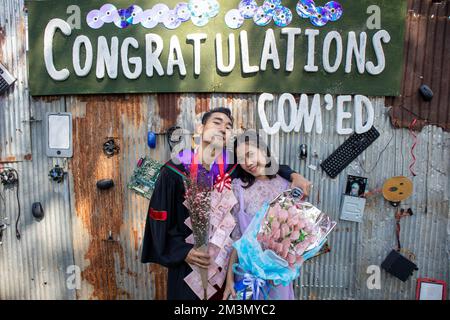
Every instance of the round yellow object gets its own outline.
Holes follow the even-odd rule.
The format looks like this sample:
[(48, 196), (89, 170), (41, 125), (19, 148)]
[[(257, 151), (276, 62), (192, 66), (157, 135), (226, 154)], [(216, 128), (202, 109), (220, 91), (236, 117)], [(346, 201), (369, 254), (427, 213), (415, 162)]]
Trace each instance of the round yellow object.
[(387, 180), (385, 182), (382, 189), (382, 192), (385, 199), (391, 202), (400, 202), (405, 200), (411, 196), (413, 191), (413, 185), (412, 181), (408, 178), (403, 176), (397, 176), (399, 177), (394, 177)]

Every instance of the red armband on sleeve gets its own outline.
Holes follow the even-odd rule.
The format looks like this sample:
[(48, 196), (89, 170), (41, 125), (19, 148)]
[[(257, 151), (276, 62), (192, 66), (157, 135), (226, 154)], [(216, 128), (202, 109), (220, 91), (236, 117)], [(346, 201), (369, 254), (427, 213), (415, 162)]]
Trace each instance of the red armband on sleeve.
[(159, 211), (155, 210), (152, 208), (150, 208), (149, 211), (150, 218), (151, 218), (154, 220), (162, 221), (166, 221), (167, 219), (167, 211)]

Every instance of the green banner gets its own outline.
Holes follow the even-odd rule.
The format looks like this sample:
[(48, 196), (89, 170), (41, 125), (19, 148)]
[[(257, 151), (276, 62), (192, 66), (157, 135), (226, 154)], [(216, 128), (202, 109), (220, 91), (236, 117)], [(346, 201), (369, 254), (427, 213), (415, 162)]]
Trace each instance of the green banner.
[(403, 45), (406, 11), (406, 0), (340, 0), (336, 2), (296, 0), (247, 1), (245, 5), (238, 0), (189, 0), (185, 2), (173, 0), (125, 1), (121, 0), (101, 1), (86, 1), (49, 0), (27, 2), (28, 14), (28, 51), (30, 91), (32, 95), (88, 94), (163, 92), (306, 93), (359, 94), (374, 96), (394, 96), (400, 94), (403, 65)]

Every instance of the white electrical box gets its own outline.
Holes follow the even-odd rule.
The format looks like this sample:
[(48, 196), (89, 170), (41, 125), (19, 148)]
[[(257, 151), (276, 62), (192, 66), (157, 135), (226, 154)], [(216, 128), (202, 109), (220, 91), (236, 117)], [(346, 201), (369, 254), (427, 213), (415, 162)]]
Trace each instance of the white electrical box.
[(349, 221), (358, 222), (362, 222), (363, 220), (364, 210), (366, 202), (366, 199), (362, 197), (357, 197), (344, 194), (342, 198), (340, 219)]

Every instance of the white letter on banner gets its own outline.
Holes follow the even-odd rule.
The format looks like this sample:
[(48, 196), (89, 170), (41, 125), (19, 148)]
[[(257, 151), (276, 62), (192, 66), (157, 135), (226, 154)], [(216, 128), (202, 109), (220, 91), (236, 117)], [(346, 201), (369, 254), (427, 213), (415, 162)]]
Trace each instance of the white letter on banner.
[(53, 58), (53, 38), (57, 29), (60, 29), (63, 34), (67, 36), (71, 35), (71, 28), (69, 24), (63, 20), (55, 18), (49, 21), (45, 29), (44, 36), (44, 60), (47, 72), (53, 80), (59, 81), (63, 81), (67, 79), (70, 74), (69, 69), (65, 68), (59, 71), (55, 69)]
[(277, 47), (275, 37), (273, 30), (274, 29), (267, 29), (266, 32), (263, 48), (260, 69), (264, 71), (267, 69), (267, 64), (268, 60), (272, 60), (274, 70), (275, 69), (276, 70), (280, 69), (280, 61)]
[[(330, 31), (326, 36), (324, 40), (323, 47), (323, 64), (325, 71), (329, 73), (333, 73), (337, 71), (341, 64), (343, 56), (343, 48), (341, 35), (336, 31)], [(336, 58), (333, 66), (330, 65), (330, 50), (331, 44), (334, 39), (336, 43)]]
[(216, 51), (217, 67), (220, 72), (224, 73), (228, 73), (232, 72), (235, 66), (236, 60), (236, 51), (235, 38), (234, 34), (230, 33), (228, 39), (228, 53), (229, 51), (228, 60), (228, 64), (226, 67), (223, 61), (223, 55), (222, 36), (219, 32), (216, 35)]
[[(93, 50), (92, 45), (88, 37), (83, 35), (79, 35), (75, 40), (73, 45), (72, 56), (74, 70), (76, 75), (80, 77), (83, 77), (88, 75), (91, 69), (93, 61)], [(84, 64), (84, 68), (81, 67), (80, 58), (80, 53), (81, 45), (84, 45), (86, 51), (86, 55)]]
[(193, 34), (188, 34), (186, 37), (187, 40), (193, 41), (194, 53), (194, 74), (196, 75), (200, 75), (201, 69), (201, 44), (202, 40), (206, 40), (207, 38), (207, 34), (203, 33), (197, 33)]
[[(129, 46), (131, 45), (133, 48), (138, 49), (139, 45), (138, 41), (134, 38), (130, 37), (126, 37), (123, 42), (121, 49), (121, 54), (122, 66), (123, 72), (126, 78), (131, 79), (137, 79), (141, 75), (142, 71), (142, 61), (140, 57), (134, 57), (128, 58)], [(131, 72), (129, 67), (129, 63), (135, 66), (134, 72)]]
[(360, 37), (360, 44), (358, 48), (355, 32), (351, 31), (348, 35), (348, 43), (347, 48), (346, 61), (345, 72), (350, 74), (352, 67), (353, 53), (355, 56), (358, 72), (361, 74), (363, 74), (365, 70), (365, 61), (366, 51), (367, 35), (365, 32), (361, 32)]
[(241, 53), (242, 65), (242, 71), (244, 74), (248, 74), (255, 73), (259, 71), (259, 67), (257, 66), (250, 66), (249, 54), (248, 43), (247, 31), (241, 31), (240, 34)]
[(111, 79), (116, 79), (118, 72), (118, 50), (119, 42), (117, 37), (111, 37), (111, 51), (109, 51), (107, 40), (103, 35), (98, 38), (98, 44), (96, 74), (96, 78), (100, 79), (104, 78), (105, 74), (105, 66), (107, 71), (108, 75)]
[(319, 30), (313, 29), (306, 29), (305, 33), (308, 37), (308, 48), (307, 65), (304, 66), (304, 70), (308, 72), (317, 72), (319, 67), (315, 65), (315, 37), (320, 34)]
[(295, 36), (301, 34), (301, 28), (284, 28), (281, 30), (281, 34), (286, 34), (287, 36), (287, 46), (286, 67), (286, 71), (291, 72), (293, 71), (294, 67), (295, 45)]
[[(145, 35), (146, 43), (146, 75), (149, 77), (153, 77), (153, 70), (155, 69), (159, 76), (164, 76), (164, 71), (162, 65), (159, 59), (163, 49), (163, 40), (159, 35), (150, 33)], [(156, 47), (153, 51), (153, 43)]]
[(372, 75), (378, 75), (384, 71), (385, 67), (385, 57), (383, 47), (381, 43), (381, 39), (385, 43), (389, 43), (391, 39), (390, 35), (386, 30), (381, 30), (374, 34), (372, 41), (378, 64), (376, 67), (373, 62), (369, 61), (366, 64), (366, 68), (368, 73)]
[(174, 72), (174, 65), (178, 66), (180, 75), (184, 76), (185, 74), (186, 76), (186, 68), (180, 45), (179, 38), (175, 35), (173, 35), (170, 40), (170, 44), (168, 61), (167, 66), (167, 75), (172, 76)]

